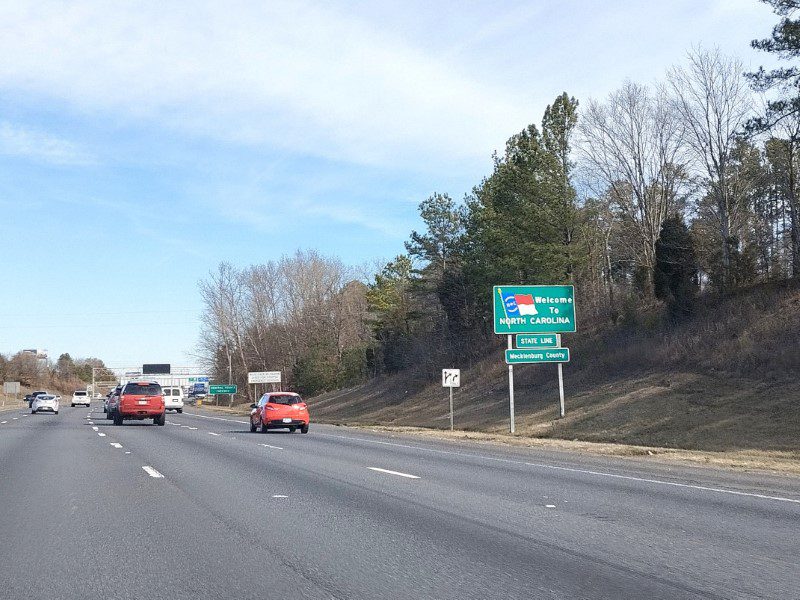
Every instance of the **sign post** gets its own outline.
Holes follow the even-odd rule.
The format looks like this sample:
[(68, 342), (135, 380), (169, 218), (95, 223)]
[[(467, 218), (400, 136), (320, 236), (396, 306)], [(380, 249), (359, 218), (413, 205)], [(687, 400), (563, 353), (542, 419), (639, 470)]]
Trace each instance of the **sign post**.
[(453, 393), (453, 388), (460, 387), (460, 369), (442, 369), (442, 387), (449, 387), (450, 415), (450, 430), (454, 431), (454, 416)]
[[(559, 392), (559, 416), (565, 417), (563, 378), (563, 363), (570, 360), (569, 349), (561, 347), (561, 332), (576, 332), (574, 292), (574, 286), (568, 285), (494, 286), (492, 298), (494, 313), (494, 333), (507, 336), (508, 342), (505, 356), (509, 369), (509, 391), (510, 433), (515, 432), (513, 364), (555, 362), (558, 366)], [(515, 334), (517, 349), (513, 347)]]

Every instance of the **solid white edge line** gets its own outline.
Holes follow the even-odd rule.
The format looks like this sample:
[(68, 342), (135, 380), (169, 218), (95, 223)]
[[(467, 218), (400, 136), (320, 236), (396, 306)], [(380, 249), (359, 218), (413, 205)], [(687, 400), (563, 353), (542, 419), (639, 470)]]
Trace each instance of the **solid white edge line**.
[(150, 476), (154, 478), (164, 478), (164, 476), (159, 472), (157, 470), (150, 466), (144, 465), (146, 466), (142, 466), (142, 469)]
[(379, 472), (398, 476), (411, 479), (420, 479), (420, 477), (415, 475), (399, 472), (391, 470), (374, 467), (367, 467), (368, 469)]

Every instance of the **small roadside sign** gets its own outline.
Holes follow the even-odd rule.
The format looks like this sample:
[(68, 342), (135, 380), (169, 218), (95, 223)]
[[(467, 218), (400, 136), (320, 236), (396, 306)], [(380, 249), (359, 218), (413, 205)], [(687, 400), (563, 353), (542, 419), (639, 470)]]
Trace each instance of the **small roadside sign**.
[(494, 332), (498, 334), (575, 332), (574, 286), (568, 285), (540, 286), (494, 286), (493, 291), (494, 323)]
[(442, 369), (442, 386), (451, 388), (456, 387), (460, 387), (460, 369)]
[(518, 334), (514, 337), (516, 338), (516, 348), (554, 348), (559, 346), (558, 336), (555, 334)]
[(228, 394), (236, 394), (238, 390), (237, 385), (209, 385), (209, 395)]
[(570, 356), (568, 348), (551, 348), (553, 349), (532, 350), (509, 349), (505, 351), (505, 362), (508, 364), (549, 363), (560, 363), (569, 362)]
[(20, 382), (4, 382), (3, 387), (3, 393), (7, 395), (15, 395), (19, 394), (20, 388)]
[(269, 371), (265, 372), (248, 372), (248, 384), (277, 383), (281, 383), (281, 371)]

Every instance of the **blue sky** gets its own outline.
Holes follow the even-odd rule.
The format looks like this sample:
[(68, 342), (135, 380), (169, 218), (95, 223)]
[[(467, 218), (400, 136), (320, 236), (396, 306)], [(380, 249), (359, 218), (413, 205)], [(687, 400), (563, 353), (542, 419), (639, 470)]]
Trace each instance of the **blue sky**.
[(528, 123), (539, 122), (545, 106), (564, 89), (581, 100), (602, 98), (627, 78), (647, 83), (658, 79), (694, 45), (717, 46), (755, 68), (766, 58), (748, 48), (751, 38), (767, 36), (777, 18), (757, 0), (450, 2), (395, 1), (315, 2), (35, 2), (0, 0), (0, 175), (0, 353), (33, 347), (80, 357), (97, 356), (114, 366), (135, 366), (147, 361), (194, 365), (201, 307), (196, 283), (222, 260), (243, 266), (313, 247), (353, 265), (372, 264), (401, 252), (409, 230), (419, 227), (415, 205), (436, 190), (459, 198), (490, 171), (492, 152)]

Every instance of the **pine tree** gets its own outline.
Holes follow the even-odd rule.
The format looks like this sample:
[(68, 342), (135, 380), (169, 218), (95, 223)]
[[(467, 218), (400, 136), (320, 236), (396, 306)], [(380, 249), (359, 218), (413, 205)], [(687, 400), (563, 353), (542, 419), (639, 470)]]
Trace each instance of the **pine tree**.
[(695, 255), (691, 236), (681, 216), (674, 215), (663, 222), (655, 248), (654, 291), (657, 298), (663, 300), (667, 305), (670, 316), (674, 319), (686, 315), (690, 312), (697, 289)]

